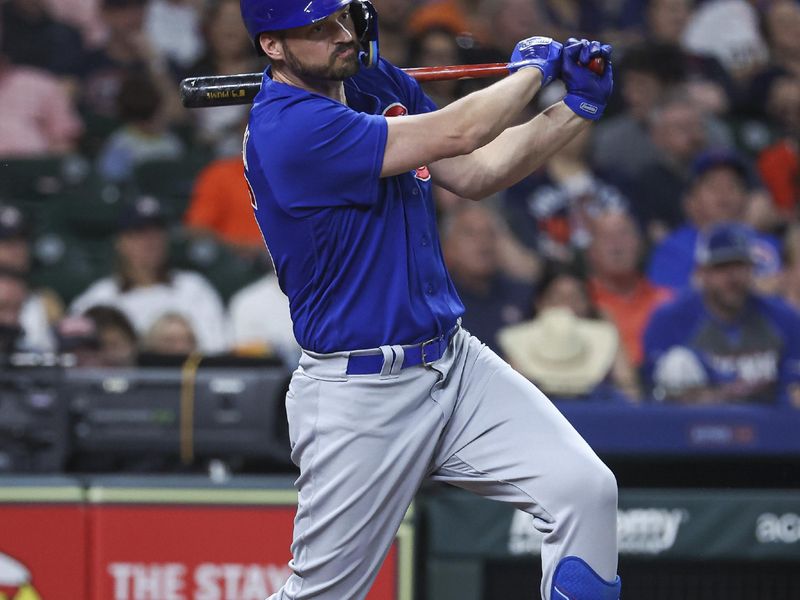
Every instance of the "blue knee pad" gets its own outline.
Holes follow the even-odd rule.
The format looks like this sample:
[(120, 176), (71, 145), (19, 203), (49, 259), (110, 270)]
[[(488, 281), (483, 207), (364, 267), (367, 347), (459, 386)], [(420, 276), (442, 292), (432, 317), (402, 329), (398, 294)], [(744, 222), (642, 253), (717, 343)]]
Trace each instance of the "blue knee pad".
[(551, 600), (620, 600), (621, 582), (618, 575), (613, 583), (604, 580), (583, 560), (574, 556), (568, 556), (561, 559), (556, 567), (552, 582)]

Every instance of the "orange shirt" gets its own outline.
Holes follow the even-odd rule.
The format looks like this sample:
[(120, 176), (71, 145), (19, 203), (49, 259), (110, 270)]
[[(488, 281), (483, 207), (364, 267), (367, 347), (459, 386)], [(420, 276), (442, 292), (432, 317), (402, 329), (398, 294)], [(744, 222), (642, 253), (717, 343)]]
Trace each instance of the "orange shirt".
[(184, 219), (185, 224), (191, 228), (210, 230), (225, 242), (238, 245), (262, 247), (263, 240), (254, 215), (249, 191), (244, 176), (244, 168), (241, 156), (216, 160), (203, 169), (196, 181), (192, 197)]
[(658, 306), (672, 297), (672, 292), (668, 289), (655, 286), (642, 276), (631, 293), (623, 295), (611, 291), (601, 282), (596, 278), (592, 278), (589, 283), (589, 289), (592, 300), (596, 306), (612, 320), (618, 329), (623, 346), (629, 359), (634, 366), (639, 366), (643, 359), (642, 336), (651, 314)]

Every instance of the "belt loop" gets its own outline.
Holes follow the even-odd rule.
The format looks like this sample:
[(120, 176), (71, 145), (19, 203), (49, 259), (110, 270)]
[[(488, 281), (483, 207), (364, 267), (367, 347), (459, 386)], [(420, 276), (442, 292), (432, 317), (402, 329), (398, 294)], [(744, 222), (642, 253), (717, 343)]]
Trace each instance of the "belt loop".
[(405, 354), (404, 348), (400, 345), (394, 345), (390, 347), (395, 354), (394, 363), (391, 369), (391, 374), (395, 376), (399, 376), (400, 372), (403, 367), (404, 362)]
[(392, 346), (385, 345), (387, 346), (380, 346), (379, 348), (383, 355), (383, 364), (380, 373), (380, 378), (387, 378), (393, 375), (393, 369), (395, 357), (395, 354)]

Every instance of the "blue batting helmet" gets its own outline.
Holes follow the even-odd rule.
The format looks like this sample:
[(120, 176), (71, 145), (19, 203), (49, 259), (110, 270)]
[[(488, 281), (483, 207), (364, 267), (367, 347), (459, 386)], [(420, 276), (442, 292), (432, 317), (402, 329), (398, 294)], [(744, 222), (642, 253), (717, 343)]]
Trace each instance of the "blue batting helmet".
[(245, 26), (259, 54), (263, 54), (259, 41), (260, 33), (283, 30), (308, 25), (324, 19), (341, 9), (349, 5), (356, 29), (357, 36), (362, 47), (361, 60), (364, 65), (370, 67), (377, 63), (378, 53), (377, 14), (370, 0), (240, 0), (240, 9)]

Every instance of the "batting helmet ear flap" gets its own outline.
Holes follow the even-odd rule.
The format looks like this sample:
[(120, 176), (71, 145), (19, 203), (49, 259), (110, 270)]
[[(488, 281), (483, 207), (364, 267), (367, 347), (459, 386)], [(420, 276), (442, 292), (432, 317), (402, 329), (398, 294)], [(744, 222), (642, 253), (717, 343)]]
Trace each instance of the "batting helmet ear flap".
[(350, 5), (351, 17), (353, 20), (361, 48), (359, 58), (362, 66), (369, 68), (374, 67), (378, 62), (379, 56), (378, 33), (378, 17), (377, 12), (370, 0), (355, 0)]

